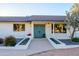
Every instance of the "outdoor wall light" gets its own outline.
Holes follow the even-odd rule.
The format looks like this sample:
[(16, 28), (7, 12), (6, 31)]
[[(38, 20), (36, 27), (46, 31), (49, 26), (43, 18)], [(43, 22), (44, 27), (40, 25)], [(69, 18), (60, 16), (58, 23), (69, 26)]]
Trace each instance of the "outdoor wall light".
[(49, 22), (48, 24), (50, 24)]
[(52, 24), (50, 22), (47, 24)]

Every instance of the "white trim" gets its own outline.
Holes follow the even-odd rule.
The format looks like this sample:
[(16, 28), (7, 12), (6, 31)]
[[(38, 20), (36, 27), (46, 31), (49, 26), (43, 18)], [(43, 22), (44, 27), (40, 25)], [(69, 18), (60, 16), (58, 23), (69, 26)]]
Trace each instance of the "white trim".
[[(32, 40), (31, 38), (28, 43), (27, 41), (27, 44), (25, 45), (20, 45), (14, 46), (21, 49), (27, 49), (29, 46)], [(20, 44), (22, 42), (21, 40)], [(23, 38), (23, 40), (24, 40), (24, 39)]]
[[(54, 27), (55, 23), (53, 23), (53, 36), (54, 34)], [(51, 30), (52, 30), (52, 29), (51, 28)]]
[(32, 22), (32, 29), (31, 27), (32, 31), (32, 38), (34, 38), (34, 22)]
[(56, 40), (61, 44), (56, 44), (56, 43), (50, 40), (50, 38), (47, 38), (51, 45), (55, 48), (63, 46), (65, 46), (65, 44), (56, 39), (54, 40)]
[(26, 39), (24, 37), (20, 42), (15, 45), (18, 46), (19, 46), (20, 43)]

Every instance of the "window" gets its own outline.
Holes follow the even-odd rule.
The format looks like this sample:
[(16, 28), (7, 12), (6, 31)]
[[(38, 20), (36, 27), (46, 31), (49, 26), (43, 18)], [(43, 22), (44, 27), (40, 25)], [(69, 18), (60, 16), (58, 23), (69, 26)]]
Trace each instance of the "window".
[[(52, 24), (51, 30), (52, 28), (52, 32), (53, 34), (53, 29), (55, 33), (66, 33), (66, 27), (65, 29), (66, 25), (67, 24), (57, 23), (56, 24)], [(54, 25), (54, 28), (53, 27)]]
[(66, 24), (62, 24), (58, 23), (56, 24), (54, 24), (54, 32), (57, 33), (66, 33), (66, 27), (65, 29)]
[(25, 31), (25, 24), (14, 24), (13, 26), (13, 30), (16, 31)]

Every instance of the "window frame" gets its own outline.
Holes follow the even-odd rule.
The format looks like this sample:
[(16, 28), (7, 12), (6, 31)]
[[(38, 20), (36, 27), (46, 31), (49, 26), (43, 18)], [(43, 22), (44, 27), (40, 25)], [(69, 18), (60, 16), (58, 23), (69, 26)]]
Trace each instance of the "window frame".
[(66, 25), (65, 23), (55, 23), (53, 24), (52, 22), (51, 27), (51, 32), (54, 33), (67, 33), (67, 29), (64, 27), (65, 28), (65, 32), (55, 32), (55, 25), (58, 24), (63, 24), (63, 26), (67, 26)]
[(53, 26), (54, 26), (53, 22), (51, 25), (51, 32), (54, 33), (54, 31), (52, 30), (54, 30)]
[[(15, 32), (24, 32), (25, 31), (25, 24), (13, 24), (13, 31), (15, 31)], [(19, 28), (19, 30), (15, 29), (15, 25), (17, 27), (16, 25), (18, 25)], [(19, 27), (19, 26), (22, 26), (22, 28)], [(22, 29), (23, 28), (23, 29)]]

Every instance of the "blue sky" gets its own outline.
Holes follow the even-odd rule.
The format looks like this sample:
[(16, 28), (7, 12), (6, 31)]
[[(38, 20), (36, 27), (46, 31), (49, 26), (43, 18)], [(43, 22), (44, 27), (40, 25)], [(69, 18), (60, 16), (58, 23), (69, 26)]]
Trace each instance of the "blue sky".
[(70, 3), (34, 3), (36, 4), (32, 3), (33, 4), (27, 3), (26, 4), (24, 3), (20, 4), (22, 3), (12, 4), (11, 3), (9, 4), (5, 3), (7, 4), (3, 3), (5, 4), (0, 4), (0, 16), (24, 16), (37, 15), (65, 15), (65, 11), (69, 10), (72, 6), (72, 4)]

